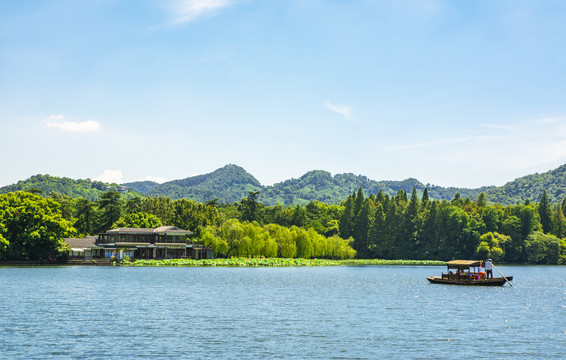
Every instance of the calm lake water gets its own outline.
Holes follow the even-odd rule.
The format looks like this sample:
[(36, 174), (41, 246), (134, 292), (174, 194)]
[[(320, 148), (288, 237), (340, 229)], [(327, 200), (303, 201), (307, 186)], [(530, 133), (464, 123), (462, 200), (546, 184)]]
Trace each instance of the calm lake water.
[(160, 359), (259, 359), (270, 358), (293, 359), (371, 359), (388, 358), (429, 359), (468, 358), (501, 359), (566, 358), (566, 267), (499, 267), (506, 274), (515, 276), (514, 287), (471, 287), (428, 284), (426, 276), (440, 274), (444, 267), (366, 266), (360, 267), (268, 268), (160, 268), (70, 267), (0, 268), (1, 295), (0, 300), (0, 359), (124, 359), (137, 358)]

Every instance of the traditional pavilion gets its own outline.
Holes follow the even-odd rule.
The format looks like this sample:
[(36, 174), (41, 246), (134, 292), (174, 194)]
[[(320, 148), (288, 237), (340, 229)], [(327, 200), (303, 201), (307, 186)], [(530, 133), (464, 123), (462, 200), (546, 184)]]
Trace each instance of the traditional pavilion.
[(201, 244), (193, 241), (188, 237), (194, 233), (172, 226), (162, 226), (154, 229), (140, 228), (120, 228), (109, 230), (105, 233), (99, 234), (96, 245), (104, 249), (104, 258), (112, 258), (123, 259), (126, 255), (132, 259), (149, 259), (182, 258), (208, 259), (214, 257), (214, 253), (212, 249), (206, 248)]
[(65, 241), (71, 245), (72, 250), (71, 257), (77, 259), (84, 253), (84, 259), (88, 259), (87, 254), (92, 258), (123, 259), (127, 256), (131, 259), (168, 259), (181, 258), (210, 259), (214, 258), (214, 251), (189, 238), (193, 233), (173, 226), (162, 226), (157, 228), (120, 228), (109, 230), (99, 235), (94, 241), (84, 242), (85, 247), (80, 247), (78, 239), (66, 239)]

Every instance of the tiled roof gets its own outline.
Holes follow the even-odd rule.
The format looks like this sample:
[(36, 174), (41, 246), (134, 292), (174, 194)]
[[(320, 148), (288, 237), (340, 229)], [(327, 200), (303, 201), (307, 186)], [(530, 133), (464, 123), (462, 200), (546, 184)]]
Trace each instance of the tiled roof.
[(192, 232), (185, 230), (179, 228), (174, 226), (161, 226), (154, 229), (150, 228), (120, 228), (109, 230), (105, 233), (110, 234), (143, 234), (147, 235), (156, 234), (166, 234), (164, 233), (173, 234), (171, 233), (180, 234), (192, 234)]
[(65, 238), (64, 241), (65, 243), (69, 244), (71, 248), (83, 249), (87, 248), (91, 248), (97, 246), (95, 245), (96, 237), (94, 236), (88, 236), (84, 238)]

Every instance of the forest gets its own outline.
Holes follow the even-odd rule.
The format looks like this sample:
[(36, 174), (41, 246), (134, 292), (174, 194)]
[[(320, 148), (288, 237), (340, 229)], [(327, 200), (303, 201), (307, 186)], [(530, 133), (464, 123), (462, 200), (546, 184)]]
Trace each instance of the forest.
[(337, 205), (314, 201), (303, 205), (285, 206), (281, 205), (267, 206), (260, 202), (260, 191), (251, 191), (239, 201), (229, 204), (213, 200), (204, 203), (185, 199), (173, 199), (161, 196), (129, 196), (113, 190), (105, 191), (97, 201), (67, 196), (54, 191), (45, 196), (38, 190), (12, 192), (0, 195), (0, 260), (26, 260), (64, 257), (68, 249), (62, 238), (95, 235), (116, 227), (156, 227), (162, 225), (172, 225), (192, 231), (197, 239), (215, 250), (218, 257), (280, 257), (284, 258), (369, 259), (449, 260), (456, 259), (492, 258), (496, 262), (522, 264), (566, 264), (566, 200), (552, 205), (545, 190), (537, 203), (526, 200), (515, 205), (487, 204), (485, 193), (480, 193), (477, 199), (463, 198), (458, 192), (451, 201), (430, 199), (426, 187), (419, 198), (416, 188), (410, 194), (400, 189), (393, 197), (380, 191), (367, 197), (361, 187)]

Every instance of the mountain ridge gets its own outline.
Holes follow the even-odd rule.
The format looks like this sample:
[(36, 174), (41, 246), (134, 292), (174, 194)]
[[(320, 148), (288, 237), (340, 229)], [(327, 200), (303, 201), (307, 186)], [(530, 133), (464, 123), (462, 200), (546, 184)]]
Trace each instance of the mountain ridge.
[[(264, 186), (252, 175), (239, 165), (229, 164), (210, 173), (169, 181), (161, 184), (151, 181), (139, 181), (122, 184), (130, 190), (130, 195), (163, 196), (174, 199), (185, 198), (202, 202), (218, 199), (221, 203), (231, 203), (239, 201), (250, 192), (259, 192), (259, 200), (267, 205), (287, 205), (304, 204), (315, 200), (332, 204), (338, 204), (354, 191), (361, 187), (366, 194), (376, 194), (381, 189), (383, 193), (393, 196), (400, 190), (410, 193), (414, 187), (420, 197), (426, 186), (430, 199), (451, 200), (457, 192), (463, 198), (475, 199), (483, 191), (488, 202), (506, 205), (523, 202), (527, 199), (537, 202), (546, 189), (550, 202), (555, 203), (563, 200), (566, 195), (566, 164), (541, 174), (537, 173), (524, 176), (509, 182), (502, 186), (485, 186), (473, 189), (453, 187), (445, 187), (423, 183), (413, 177), (401, 181), (387, 180), (378, 181), (370, 179), (366, 176), (349, 173), (333, 174), (324, 170), (312, 170), (297, 178), (291, 178), (269, 186)], [(23, 190), (38, 189), (47, 195), (54, 191), (73, 197), (82, 197), (95, 200), (109, 188), (116, 188), (117, 184), (108, 184), (97, 181), (54, 177), (47, 175), (35, 175), (26, 180), (0, 188), (0, 193)]]

